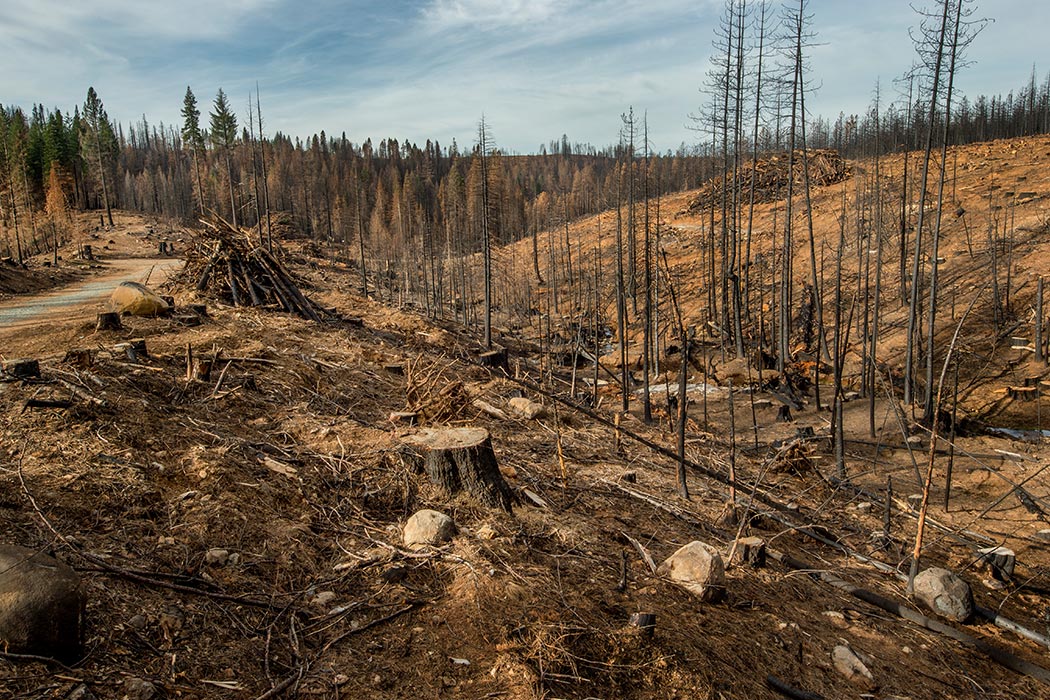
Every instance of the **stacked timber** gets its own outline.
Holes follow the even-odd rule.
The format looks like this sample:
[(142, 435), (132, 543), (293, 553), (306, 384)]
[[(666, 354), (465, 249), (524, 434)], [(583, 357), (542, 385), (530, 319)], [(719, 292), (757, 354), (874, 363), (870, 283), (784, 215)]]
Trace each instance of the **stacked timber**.
[(275, 307), (313, 321), (320, 321), (333, 318), (333, 313), (317, 304), (303, 293), (291, 274), (272, 252), (261, 246), (254, 245), (249, 234), (238, 230), (220, 219), (218, 223), (202, 220), (205, 229), (199, 233), (202, 239), (189, 255), (182, 279), (192, 285), (199, 294), (229, 303), (235, 306)]

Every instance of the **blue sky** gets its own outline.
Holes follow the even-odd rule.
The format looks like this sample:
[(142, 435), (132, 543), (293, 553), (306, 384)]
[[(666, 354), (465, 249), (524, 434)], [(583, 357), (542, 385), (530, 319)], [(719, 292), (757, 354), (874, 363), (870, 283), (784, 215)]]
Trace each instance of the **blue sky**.
[[(632, 104), (637, 113), (647, 112), (652, 146), (661, 151), (696, 141), (689, 117), (706, 98), (699, 91), (711, 61), (713, 30), (722, 11), (722, 0), (391, 0), (382, 3), (344, 0), (5, 0), (0, 5), (0, 102), (25, 106), (35, 102), (66, 110), (83, 101), (88, 85), (95, 86), (111, 117), (127, 124), (145, 114), (151, 123), (177, 124), (185, 86), (191, 85), (205, 114), (219, 86), (227, 92), (242, 121), (246, 121), (248, 94), (259, 81), (267, 130), (305, 137), (321, 130), (359, 142), (366, 138), (469, 143), (483, 112), (500, 147), (516, 152), (531, 152), (564, 133), (573, 141), (603, 145), (616, 141), (620, 115)], [(907, 30), (918, 21), (907, 0), (810, 0), (817, 45), (810, 49), (811, 83), (819, 89), (809, 98), (810, 111), (831, 116), (864, 110), (879, 79), (885, 94), (915, 58)], [(995, 18), (969, 51), (974, 64), (962, 72), (956, 86), (966, 94), (1008, 92), (1026, 81), (1034, 62), (1041, 77), (1050, 66), (1043, 36), (1050, 23), (1048, 0), (981, 0), (978, 14)]]

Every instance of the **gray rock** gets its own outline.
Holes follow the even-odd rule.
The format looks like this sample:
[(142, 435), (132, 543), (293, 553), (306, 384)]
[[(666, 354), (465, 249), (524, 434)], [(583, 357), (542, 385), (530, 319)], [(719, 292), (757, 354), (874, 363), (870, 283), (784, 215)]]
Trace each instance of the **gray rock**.
[(837, 645), (832, 652), (833, 667), (851, 682), (862, 687), (869, 689), (874, 688), (874, 679), (868, 667), (850, 647), (843, 645)]
[(90, 689), (87, 684), (81, 683), (72, 690), (65, 698), (65, 700), (96, 700), (96, 696)]
[(66, 662), (80, 658), (83, 637), (86, 596), (79, 577), (69, 566), (47, 555), (28, 548), (10, 545), (0, 545), (0, 647), (14, 653), (23, 653), (53, 657)]
[(715, 602), (724, 597), (726, 590), (726, 580), (723, 560), (716, 549), (702, 542), (693, 541), (679, 549), (661, 564), (657, 571), (659, 575), (666, 576), (705, 601)]
[(972, 616), (974, 607), (971, 589), (967, 583), (947, 569), (934, 567), (925, 570), (916, 576), (914, 583), (914, 596), (926, 607), (938, 615), (952, 621), (965, 622)]
[(511, 414), (516, 417), (528, 420), (543, 418), (547, 415), (547, 411), (546, 407), (525, 397), (515, 397), (508, 400), (508, 408)]
[(226, 564), (230, 555), (227, 549), (213, 548), (207, 551), (205, 555), (205, 562), (207, 565), (218, 566), (222, 566)]
[(449, 541), (454, 536), (456, 529), (454, 521), (448, 515), (429, 509), (423, 509), (411, 516), (404, 526), (403, 539), (405, 545), (411, 547), (419, 547), (429, 545), (439, 545)]
[(152, 700), (157, 694), (156, 686), (152, 683), (143, 679), (135, 677), (127, 677), (124, 682), (124, 700)]

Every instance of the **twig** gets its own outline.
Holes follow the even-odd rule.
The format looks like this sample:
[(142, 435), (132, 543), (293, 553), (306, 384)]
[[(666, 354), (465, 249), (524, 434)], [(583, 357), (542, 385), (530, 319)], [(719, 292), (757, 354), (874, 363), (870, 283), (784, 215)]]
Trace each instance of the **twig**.
[(642, 544), (637, 540), (629, 535), (625, 532), (622, 532), (623, 536), (633, 545), (649, 568), (654, 575), (657, 573), (657, 566), (651, 556)]
[(307, 668), (304, 666), (299, 668), (292, 674), (268, 691), (257, 697), (255, 700), (267, 700), (276, 697), (301, 679)]
[(322, 654), (336, 644), (349, 637), (394, 619), (407, 612), (423, 604), (419, 600), (409, 604), (386, 616), (371, 621), (362, 626), (348, 630), (334, 638), (325, 644), (321, 651)]

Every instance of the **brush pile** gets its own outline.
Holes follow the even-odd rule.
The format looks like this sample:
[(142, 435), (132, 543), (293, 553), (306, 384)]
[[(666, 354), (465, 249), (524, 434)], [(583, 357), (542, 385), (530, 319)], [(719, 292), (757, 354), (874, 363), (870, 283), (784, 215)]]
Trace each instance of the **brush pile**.
[(188, 257), (185, 269), (175, 282), (184, 286), (192, 285), (197, 293), (236, 306), (277, 307), (306, 319), (317, 321), (333, 319), (334, 314), (304, 295), (290, 273), (265, 247), (253, 245), (249, 234), (234, 228), (220, 219), (217, 223), (202, 220), (205, 228), (198, 234), (200, 239)]
[[(771, 202), (787, 196), (789, 160), (787, 153), (781, 153), (756, 161), (753, 168), (751, 161), (742, 162), (734, 178), (731, 173), (725, 180), (726, 193), (731, 201), (735, 187), (740, 201), (746, 203), (750, 201), (752, 181), (754, 177), (754, 202), (759, 203)], [(851, 175), (851, 168), (834, 149), (814, 149), (805, 152), (796, 150), (791, 168), (794, 185), (800, 188), (804, 183), (804, 157), (808, 157), (810, 185), (823, 186), (839, 183)], [(683, 213), (694, 213), (709, 207), (721, 205), (723, 189), (723, 178), (716, 177), (707, 181)]]

